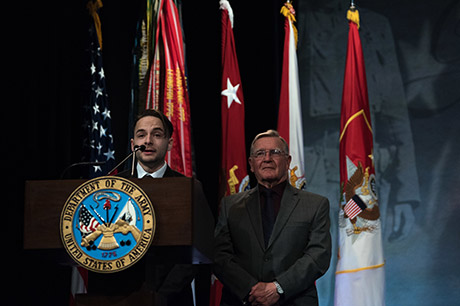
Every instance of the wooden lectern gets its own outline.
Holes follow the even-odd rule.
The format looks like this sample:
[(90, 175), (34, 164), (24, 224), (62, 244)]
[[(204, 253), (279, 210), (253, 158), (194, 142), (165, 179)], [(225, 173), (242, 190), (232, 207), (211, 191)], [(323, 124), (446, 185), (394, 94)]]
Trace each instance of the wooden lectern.
[[(130, 179), (130, 180), (139, 186), (149, 196), (155, 211), (157, 224), (154, 238), (151, 246), (144, 260), (127, 269), (140, 268), (135, 266), (150, 261), (154, 264), (172, 263), (195, 264), (211, 264), (214, 223), (213, 216), (201, 188), (201, 184), (193, 179), (185, 177)], [(85, 180), (51, 180), (49, 181), (27, 181), (25, 188), (24, 235), (24, 249), (38, 256), (49, 258), (60, 264), (75, 264), (62, 246), (59, 227), (62, 208), (68, 197), (76, 188), (85, 182)], [(111, 297), (98, 296), (91, 299), (91, 297), (80, 296), (80, 305), (134, 305), (133, 302), (141, 306), (146, 299), (155, 301), (155, 297), (136, 296), (131, 297), (127, 296)]]

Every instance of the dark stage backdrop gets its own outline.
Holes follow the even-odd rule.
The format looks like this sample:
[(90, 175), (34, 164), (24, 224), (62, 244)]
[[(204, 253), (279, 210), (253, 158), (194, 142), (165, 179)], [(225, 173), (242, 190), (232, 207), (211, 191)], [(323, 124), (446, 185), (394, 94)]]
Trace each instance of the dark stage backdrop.
[[(393, 1), (367, 1), (357, 1), (361, 16), (361, 38), (364, 50), (374, 132), (376, 164), (382, 215), (386, 264), (386, 305), (454, 305), (460, 298), (460, 269), (457, 263), (460, 252), (460, 225), (456, 220), (460, 212), (459, 143), (457, 139), (460, 128), (460, 7), (458, 1)], [(4, 243), (11, 263), (5, 264), (12, 289), (24, 289), (28, 294), (6, 295), (7, 305), (24, 305), (34, 301), (44, 305), (63, 305), (68, 301), (69, 269), (22, 252), (24, 180), (58, 179), (66, 166), (81, 160), (83, 152), (83, 106), (88, 96), (87, 38), (90, 19), (85, 9), (86, 0), (56, 2), (26, 1), (4, 10), (18, 17), (6, 23), (4, 42), (4, 59), (7, 69), (5, 92), (10, 93), (3, 102), (4, 146), (7, 181), (7, 238)], [(338, 154), (339, 116), (348, 26), (345, 18), (347, 6), (345, 1), (293, 1), (297, 11), (299, 38), (298, 52), (304, 125), (306, 171), (309, 190), (327, 196), (331, 203), (332, 235), (336, 239), (339, 189)], [(220, 127), (220, 13), (217, 0), (202, 2), (183, 0), (182, 11), (189, 83), (196, 175), (203, 183), (211, 207), (217, 207)], [(283, 33), (283, 20), (279, 12), (283, 1), (252, 1), (232, 0), (235, 16), (234, 30), (246, 107), (246, 139), (247, 145), (257, 133), (276, 126), (280, 82)], [(103, 59), (112, 118), (112, 126), (117, 162), (127, 154), (132, 51), (137, 21), (143, 1), (106, 0), (100, 12), (103, 37)], [(335, 265), (334, 256), (329, 271), (318, 283), (321, 305), (332, 305)], [(68, 173), (72, 177), (82, 176), (79, 171)]]

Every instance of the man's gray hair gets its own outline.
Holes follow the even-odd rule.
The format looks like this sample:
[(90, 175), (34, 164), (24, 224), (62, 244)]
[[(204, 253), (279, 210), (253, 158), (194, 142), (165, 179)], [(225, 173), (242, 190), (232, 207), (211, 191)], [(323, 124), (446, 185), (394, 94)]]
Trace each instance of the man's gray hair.
[(254, 145), (256, 141), (262, 138), (269, 137), (274, 137), (279, 138), (282, 142), (284, 146), (283, 150), (284, 150), (286, 154), (289, 154), (289, 146), (285, 139), (279, 135), (278, 131), (271, 129), (270, 129), (265, 132), (257, 134), (251, 144), (250, 151), (251, 156), (254, 152)]

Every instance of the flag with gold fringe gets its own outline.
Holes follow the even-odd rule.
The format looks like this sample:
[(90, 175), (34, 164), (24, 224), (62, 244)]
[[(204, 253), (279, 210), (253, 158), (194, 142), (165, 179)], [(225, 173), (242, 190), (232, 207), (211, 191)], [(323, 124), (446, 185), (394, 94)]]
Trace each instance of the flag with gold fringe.
[(292, 158), (289, 176), (291, 185), (302, 190), (305, 186), (304, 151), (300, 90), (296, 49), (297, 43), (297, 30), (293, 23), (295, 22), (295, 10), (290, 2), (286, 2), (281, 9), (281, 14), (285, 15), (285, 34), (283, 58), (282, 78), (278, 118), (278, 133), (285, 139), (289, 145), (290, 151)]
[(358, 11), (352, 6), (348, 12), (347, 16), (349, 20), (349, 32), (344, 81), (342, 97), (339, 160), (340, 158), (341, 209), (339, 215), (339, 229), (338, 260), (336, 269), (335, 292), (335, 306), (355, 305), (360, 306), (380, 306), (385, 304), (384, 297), (385, 284), (384, 275), (384, 263), (380, 214), (376, 189), (376, 181), (374, 164), (373, 135), (369, 105), (364, 61), (361, 43), (359, 35), (359, 18)]
[[(166, 115), (173, 124), (174, 132), (174, 145), (171, 151), (167, 153), (166, 160), (171, 168), (189, 177), (193, 175), (192, 162), (191, 130), (189, 97), (186, 74), (184, 44), (181, 25), (178, 10), (173, 0), (159, 0), (154, 39), (154, 43), (153, 62), (151, 63), (148, 82), (145, 109), (159, 109)], [(148, 28), (147, 32), (152, 31)]]

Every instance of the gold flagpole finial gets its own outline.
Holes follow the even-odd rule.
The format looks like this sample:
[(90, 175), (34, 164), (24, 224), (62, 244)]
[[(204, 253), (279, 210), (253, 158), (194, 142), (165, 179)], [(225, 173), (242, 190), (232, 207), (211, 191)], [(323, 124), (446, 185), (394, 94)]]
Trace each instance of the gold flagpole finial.
[(98, 39), (100, 49), (102, 50), (102, 39), (101, 22), (98, 14), (98, 10), (103, 7), (102, 0), (89, 0), (87, 4), (87, 8), (89, 11), (90, 15), (92, 15), (94, 22)]
[(347, 19), (352, 22), (354, 22), (357, 26), (358, 30), (360, 27), (359, 13), (355, 5), (353, 0), (351, 0), (351, 2), (349, 10), (347, 12)]
[(297, 47), (298, 37), (298, 33), (296, 27), (294, 26), (294, 22), (296, 22), (295, 14), (296, 14), (294, 9), (292, 5), (290, 0), (286, 0), (288, 1), (282, 6), (280, 13), (289, 19), (292, 23), (293, 30), (294, 32), (295, 44)]

